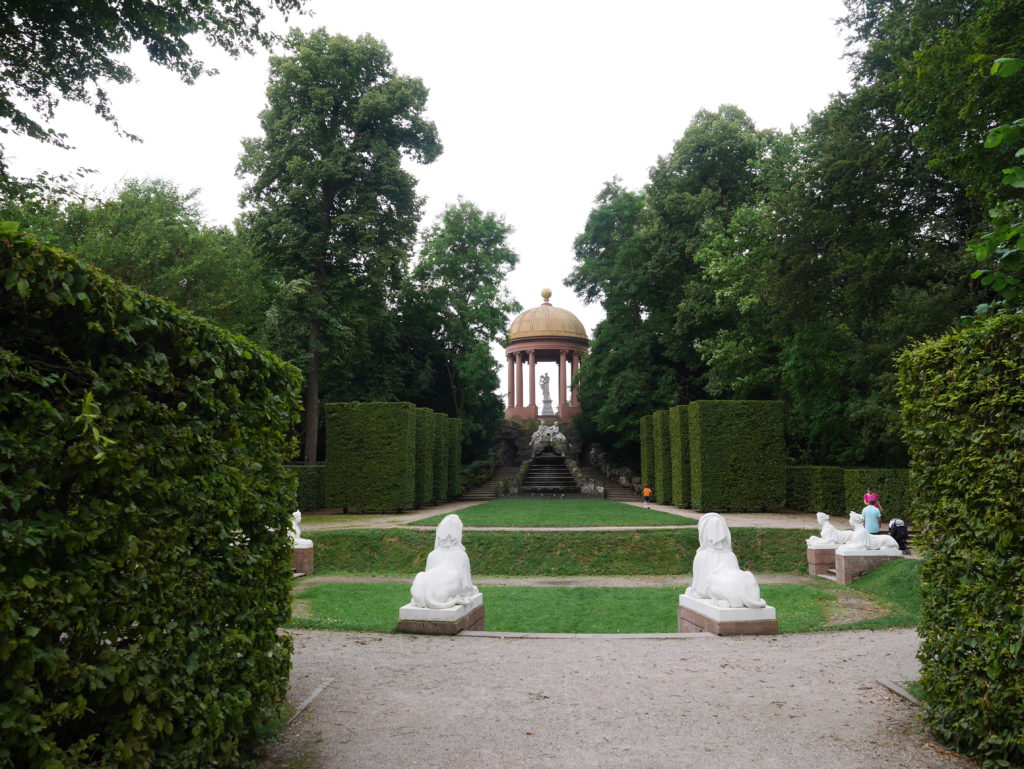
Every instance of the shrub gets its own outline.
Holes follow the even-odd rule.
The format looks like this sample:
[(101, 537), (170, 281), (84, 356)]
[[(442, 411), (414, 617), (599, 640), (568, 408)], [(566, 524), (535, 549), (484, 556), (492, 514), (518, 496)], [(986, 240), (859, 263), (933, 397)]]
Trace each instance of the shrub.
[(849, 509), (844, 500), (844, 472), (843, 468), (824, 466), (792, 466), (786, 468), (787, 483), (786, 490), (786, 507), (792, 510), (811, 512), (824, 512), (830, 515), (840, 515)]
[(448, 444), (449, 455), (448, 468), (448, 497), (452, 499), (458, 497), (462, 492), (462, 486), (460, 478), (462, 450), (461, 419), (448, 417), (448, 424), (449, 431)]
[(415, 483), (417, 418), (414, 404), (398, 402), (373, 403), (329, 403), (325, 407), (326, 429), (325, 502), (328, 507), (340, 507), (349, 512), (379, 511), (409, 509), (414, 506), (416, 488)]
[(434, 422), (433, 418), (434, 412), (427, 408), (416, 408), (415, 473), (415, 507), (421, 507), (429, 504), (433, 499), (434, 464), (433, 460), (434, 440), (433, 430)]
[(653, 433), (653, 415), (645, 415), (640, 418), (641, 477), (641, 486), (651, 488), (655, 491), (655, 463)]
[(960, 331), (917, 345), (899, 358), (899, 390), (910, 462), (911, 491), (914, 501), (915, 547), (921, 551), (922, 615), (918, 629), (927, 721), (943, 741), (960, 751), (982, 758), (987, 766), (1024, 767), (1024, 543), (1024, 485), (1021, 481), (1024, 454), (1024, 315), (1001, 315), (981, 320)]
[(324, 509), (324, 463), (320, 463), (313, 465), (287, 465), (288, 469), (296, 474), (298, 482), (296, 508), (304, 512)]
[(670, 408), (668, 421), (669, 427), (670, 452), (672, 469), (672, 498), (675, 505), (681, 507), (689, 507), (691, 502), (690, 455), (688, 407), (684, 404)]
[(845, 502), (845, 509), (859, 512), (864, 506), (863, 498), (866, 488), (870, 487), (877, 493), (884, 512), (884, 519), (898, 517), (910, 522), (914, 516), (909, 495), (909, 471), (905, 469), (857, 469), (844, 470)]
[(781, 509), (785, 500), (786, 486), (783, 428), (783, 407), (780, 401), (693, 401), (688, 406), (691, 455), (692, 496), (694, 507), (701, 511), (716, 510), (752, 511)]
[(432, 429), (434, 437), (433, 455), (433, 499), (435, 503), (446, 501), (448, 497), (448, 465), (450, 458), (448, 447), (449, 432), (447, 415), (435, 412), (432, 414), (433, 424)]
[(652, 439), (654, 451), (654, 486), (655, 498), (659, 503), (672, 504), (672, 485), (673, 481), (671, 457), (671, 446), (667, 410), (659, 410), (652, 415)]
[(117, 282), (73, 258), (39, 244), (8, 226), (0, 226), (0, 531), (4, 552), (0, 565), (0, 765), (30, 769), (53, 767), (234, 767), (248, 753), (283, 701), (289, 674), (290, 641), (276, 631), (290, 616), (289, 515), (295, 500), (295, 475), (284, 467), (295, 448), (291, 432), (298, 416), (300, 372), (243, 338)]

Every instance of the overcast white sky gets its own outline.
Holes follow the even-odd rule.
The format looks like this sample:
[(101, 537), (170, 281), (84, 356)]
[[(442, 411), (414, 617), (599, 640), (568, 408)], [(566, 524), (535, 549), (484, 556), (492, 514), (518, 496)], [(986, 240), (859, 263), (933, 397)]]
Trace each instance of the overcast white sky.
[[(425, 225), (459, 195), (502, 216), (516, 229), (510, 243), (521, 258), (508, 287), (525, 308), (539, 304), (542, 287), (553, 289), (552, 303), (576, 313), (590, 332), (603, 315), (600, 305), (585, 306), (561, 283), (573, 267), (572, 246), (603, 183), (618, 174), (629, 188), (641, 188), (658, 156), (668, 154), (696, 111), (732, 102), (747, 111), (759, 127), (784, 129), (804, 123), (809, 111), (823, 109), (832, 93), (849, 89), (843, 39), (833, 21), (845, 13), (841, 0), (633, 0), (627, 3), (571, 0), (496, 2), (381, 0), (360, 3), (317, 0), (308, 4), (313, 16), (293, 17), (279, 27), (319, 28), (353, 37), (367, 32), (388, 44), (398, 73), (421, 78), (430, 90), (428, 113), (437, 125), (446, 151), (432, 165), (411, 167), (427, 200)], [(150, 176), (172, 179), (184, 190), (201, 189), (200, 199), (210, 223), (230, 224), (237, 212), (242, 181), (233, 176), (242, 137), (259, 135), (258, 114), (265, 104), (267, 53), (237, 60), (213, 51), (206, 58), (221, 74), (187, 87), (170, 73), (134, 56), (137, 83), (111, 89), (114, 110), (125, 129), (143, 137), (143, 144), (129, 143), (83, 106), (62, 106), (54, 127), (68, 133), (76, 151), (64, 152), (5, 137), (14, 172), (27, 175), (38, 169), (67, 170), (82, 166), (99, 170), (90, 182), (95, 191), (109, 194), (124, 178)]]

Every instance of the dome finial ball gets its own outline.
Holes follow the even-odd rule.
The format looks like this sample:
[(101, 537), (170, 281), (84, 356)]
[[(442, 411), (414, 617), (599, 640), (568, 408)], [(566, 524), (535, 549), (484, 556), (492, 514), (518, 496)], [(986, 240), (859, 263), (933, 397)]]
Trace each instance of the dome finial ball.
[(551, 290), (549, 288), (545, 288), (541, 290), (541, 295), (546, 304), (548, 302), (552, 294)]

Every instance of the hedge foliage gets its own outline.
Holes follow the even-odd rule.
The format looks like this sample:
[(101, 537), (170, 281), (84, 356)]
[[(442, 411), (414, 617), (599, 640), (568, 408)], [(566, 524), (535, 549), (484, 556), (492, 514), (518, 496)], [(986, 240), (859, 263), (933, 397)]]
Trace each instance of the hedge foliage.
[(782, 509), (786, 494), (786, 474), (783, 426), (783, 404), (779, 401), (737, 401), (693, 401), (688, 406), (691, 459), (692, 501), (695, 508), (702, 511), (753, 511)]
[(417, 412), (414, 404), (401, 402), (367, 403), (329, 403), (325, 407), (326, 435), (325, 502), (328, 507), (344, 509), (349, 512), (401, 510), (414, 508), (416, 487)]
[(448, 498), (448, 466), (449, 460), (448, 441), (449, 437), (448, 418), (445, 414), (434, 412), (432, 417), (434, 422), (432, 429), (434, 437), (433, 456), (433, 498), (435, 503), (445, 502)]
[[(810, 512), (822, 512), (832, 515), (840, 515), (852, 508), (845, 504), (844, 489), (845, 472), (842, 468), (825, 466), (792, 466), (786, 468), (787, 483), (786, 488), (786, 507), (791, 510)], [(856, 508), (859, 512), (862, 505)]]
[(679, 405), (668, 410), (668, 419), (671, 463), (672, 467), (672, 501), (676, 506), (685, 508), (689, 507), (691, 500), (691, 475), (688, 407), (684, 405)]
[(427, 408), (416, 408), (415, 474), (415, 507), (429, 506), (433, 499), (434, 461), (434, 436), (433, 432), (434, 424), (434, 412)]
[(300, 372), (244, 339), (113, 280), (73, 258), (39, 244), (7, 223), (0, 228), (0, 532), (4, 547), (0, 569), (0, 765), (29, 769), (66, 767), (185, 768), (237, 766), (283, 701), (289, 674), (290, 641), (276, 632), (290, 617), (289, 517), (295, 498), (295, 476), (284, 467), (296, 448), (291, 433), (298, 416)]
[(652, 492), (657, 490), (654, 485), (655, 475), (655, 463), (653, 433), (653, 415), (644, 415), (640, 419), (641, 478), (641, 486), (652, 488)]
[(670, 436), (667, 410), (659, 410), (652, 415), (652, 438), (654, 449), (654, 488), (656, 502), (666, 504), (672, 504), (673, 473)]
[(448, 422), (449, 431), (448, 444), (449, 453), (448, 472), (448, 498), (455, 498), (461, 494), (462, 490), (460, 478), (461, 470), (462, 442), (461, 419), (449, 417)]
[(887, 520), (896, 517), (902, 518), (909, 523), (913, 522), (914, 514), (911, 503), (909, 485), (910, 472), (905, 469), (858, 469), (844, 470), (845, 510), (859, 511), (864, 507), (863, 496), (868, 487), (878, 494), (883, 511), (883, 519)]
[(288, 465), (288, 469), (296, 474), (298, 483), (296, 498), (296, 508), (304, 512), (309, 512), (322, 509), (326, 506), (324, 500), (324, 463), (318, 463), (314, 465)]
[(899, 386), (904, 422), (904, 438), (910, 453), (915, 527), (921, 532), (914, 542), (923, 557), (920, 569), (923, 596), (920, 657), (928, 723), (949, 746), (983, 759), (986, 767), (1024, 767), (1024, 470), (1024, 315), (1002, 315), (976, 321), (972, 326), (911, 348), (899, 358)]

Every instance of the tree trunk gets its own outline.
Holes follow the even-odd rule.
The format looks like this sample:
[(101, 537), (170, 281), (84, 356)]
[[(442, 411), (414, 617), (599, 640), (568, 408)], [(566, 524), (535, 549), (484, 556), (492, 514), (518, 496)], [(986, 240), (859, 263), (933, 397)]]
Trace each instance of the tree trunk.
[(309, 337), (309, 361), (307, 371), (307, 380), (304, 401), (304, 465), (315, 465), (317, 458), (319, 419), (319, 370), (320, 362), (318, 334), (319, 326), (318, 309), (320, 290), (319, 274), (317, 275), (312, 287), (311, 295), (313, 314), (310, 324)]

